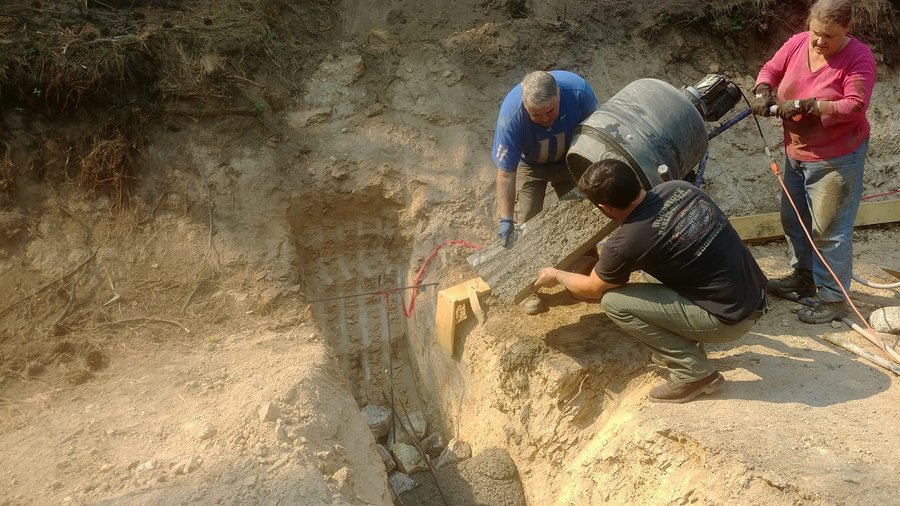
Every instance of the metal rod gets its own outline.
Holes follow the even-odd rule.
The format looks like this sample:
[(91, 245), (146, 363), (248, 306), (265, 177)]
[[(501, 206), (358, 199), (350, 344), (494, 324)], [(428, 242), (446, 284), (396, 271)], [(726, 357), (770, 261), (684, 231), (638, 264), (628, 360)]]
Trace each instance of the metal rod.
[[(380, 290), (378, 291), (341, 296), (340, 296), (315, 300), (309, 303), (316, 303), (344, 299), (348, 298), (378, 295), (383, 295), (386, 291)], [(433, 282), (431, 283), (424, 283), (422, 284), (391, 289), (391, 291), (397, 291), (422, 288), (432, 286), (436, 286), (438, 282)]]
[[(401, 400), (398, 397), (396, 400), (398, 405), (401, 409), (401, 412), (406, 420), (406, 426), (401, 422), (401, 427), (413, 442), (420, 455), (427, 466), (433, 479), (445, 506), (449, 506), (449, 503), (439, 482), (437, 477), (437, 473), (427, 454), (421, 446), (410, 419), (408, 413)], [(390, 387), (393, 395), (394, 388), (393, 383), (389, 376)], [(381, 393), (384, 397), (384, 392)]]
[(714, 138), (732, 126), (746, 118), (751, 115), (751, 110), (748, 106), (748, 108), (739, 113), (734, 117), (713, 130), (708, 135), (708, 141)]
[(851, 343), (844, 337), (833, 334), (823, 334), (823, 339), (854, 354), (888, 370), (899, 376), (900, 376), (900, 367), (887, 361), (886, 359), (877, 356)]

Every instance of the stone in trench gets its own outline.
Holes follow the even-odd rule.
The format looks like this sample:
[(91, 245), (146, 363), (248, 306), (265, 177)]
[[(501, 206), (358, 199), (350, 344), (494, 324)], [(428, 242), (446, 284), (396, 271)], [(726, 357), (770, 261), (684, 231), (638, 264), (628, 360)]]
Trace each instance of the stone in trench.
[(326, 475), (332, 475), (343, 466), (345, 460), (343, 456), (333, 451), (320, 451), (315, 454), (315, 456), (319, 462), (319, 467), (322, 473)]
[(370, 404), (364, 407), (361, 411), (363, 418), (377, 440), (387, 435), (391, 426), (391, 411), (380, 406)]
[(382, 460), (385, 467), (385, 471), (389, 473), (396, 468), (396, 463), (390, 453), (383, 445), (377, 444), (376, 447), (378, 453)]
[(188, 474), (198, 469), (200, 466), (201, 461), (197, 456), (193, 456), (177, 464), (171, 471), (176, 475)]
[(136, 468), (136, 472), (143, 472), (151, 470), (157, 469), (158, 465), (158, 461), (155, 459), (151, 459), (140, 464)]
[(273, 421), (280, 417), (280, 410), (275, 404), (271, 402), (267, 402), (262, 405), (259, 410), (259, 418), (261, 422)]
[[(416, 437), (420, 439), (426, 436), (427, 432), (427, 421), (424, 416), (420, 411), (414, 411), (409, 414), (409, 421), (412, 425), (412, 430)], [(404, 424), (406, 421), (404, 418)]]
[(427, 469), (427, 465), (422, 462), (421, 456), (415, 447), (404, 443), (396, 443), (391, 448), (393, 454), (396, 460), (399, 470), (405, 474), (410, 475)]
[(213, 426), (207, 424), (200, 428), (199, 433), (198, 431), (198, 436), (200, 440), (205, 440), (210, 439), (216, 435), (217, 431)]
[(900, 334), (900, 306), (886, 307), (878, 309), (872, 312), (869, 317), (869, 323), (875, 331), (880, 332), (894, 334)]
[(327, 479), (333, 483), (334, 489), (336, 489), (338, 493), (346, 499), (355, 497), (353, 485), (353, 478), (351, 469), (345, 466), (339, 469)]
[(435, 432), (423, 440), (422, 439), (421, 445), (426, 454), (432, 457), (436, 457), (440, 455), (446, 444), (443, 437), (439, 432)]
[(389, 484), (395, 494), (399, 496), (412, 490), (418, 485), (415, 481), (405, 474), (398, 472), (390, 475), (389, 478)]
[(440, 468), (448, 464), (470, 458), (472, 454), (471, 448), (469, 444), (452, 438), (437, 460), (436, 468)]
[(284, 442), (289, 442), (293, 440), (290, 438), (284, 423), (280, 418), (276, 422), (275, 432), (277, 440)]

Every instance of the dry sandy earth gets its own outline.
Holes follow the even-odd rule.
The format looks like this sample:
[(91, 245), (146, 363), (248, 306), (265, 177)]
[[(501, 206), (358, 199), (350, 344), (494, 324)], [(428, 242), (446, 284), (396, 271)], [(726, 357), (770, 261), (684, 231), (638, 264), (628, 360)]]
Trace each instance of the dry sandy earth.
[[(802, 325), (781, 300), (748, 336), (734, 345), (711, 347), (729, 385), (721, 393), (684, 406), (646, 404), (646, 391), (660, 378), (640, 349), (590, 304), (570, 304), (562, 294), (551, 296), (552, 310), (532, 319), (488, 296), (485, 326), (466, 325), (461, 357), (449, 358), (433, 345), (434, 288), (418, 295), (414, 315), (405, 319), (395, 293), (388, 311), (380, 295), (314, 302), (408, 284), (436, 245), (452, 238), (485, 244), (494, 237), (493, 169), (488, 152), (499, 101), (527, 70), (564, 67), (585, 75), (603, 101), (636, 78), (655, 77), (677, 86), (694, 83), (710, 71), (727, 73), (746, 90), (765, 57), (800, 23), (796, 16), (765, 32), (731, 30), (749, 17), (705, 10), (706, 1), (640, 8), (629, 2), (350, 2), (321, 27), (320, 42), (295, 81), (303, 84), (287, 97), (262, 76), (266, 114), (259, 117), (172, 118), (152, 126), (129, 210), (112, 212), (105, 198), (86, 195), (72, 182), (48, 181), (21, 167), (15, 192), (0, 209), (0, 504), (390, 504), (387, 474), (359, 409), (368, 404), (384, 405), (388, 370), (402, 402), (426, 415), (430, 431), (468, 441), (485, 462), (501, 447), (512, 457), (529, 504), (651, 503), (655, 504), (892, 503), (900, 438), (892, 428), (900, 414), (899, 379), (822, 341), (821, 334), (834, 331), (869, 346), (847, 328)], [(746, 120), (712, 142), (705, 189), (733, 216), (777, 210), (777, 187), (765, 164), (756, 127)], [(873, 125), (865, 194), (897, 188), (900, 161), (900, 91), (896, 69), (882, 62), (870, 115)], [(857, 273), (876, 281), (890, 280), (878, 267), (900, 268), (897, 227), (860, 229), (855, 249)], [(29, 131), (52, 128), (52, 122), (7, 108), (2, 117), (4, 140), (53, 153), (53, 137), (34, 139)], [(422, 280), (444, 288), (475, 276), (464, 261), (468, 249), (448, 246), (432, 259)], [(752, 248), (767, 274), (788, 272), (783, 242)], [(852, 287), (863, 313), (898, 302), (898, 292)], [(478, 495), (461, 484), (452, 503), (473, 503)], [(770, 145), (780, 137), (776, 120), (762, 122)]]

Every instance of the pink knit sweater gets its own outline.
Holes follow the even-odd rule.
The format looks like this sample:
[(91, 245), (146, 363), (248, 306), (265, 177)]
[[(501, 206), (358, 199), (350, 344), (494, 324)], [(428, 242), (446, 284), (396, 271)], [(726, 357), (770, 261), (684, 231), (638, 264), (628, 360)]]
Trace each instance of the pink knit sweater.
[(866, 114), (876, 79), (875, 60), (869, 47), (855, 38), (851, 38), (848, 44), (816, 71), (811, 73), (808, 58), (809, 32), (802, 32), (791, 37), (760, 70), (756, 83), (768, 83), (773, 89), (778, 88), (777, 95), (779, 102), (791, 99), (816, 98), (820, 103), (821, 116), (809, 115), (783, 121), (784, 142), (788, 156), (798, 161), (822, 161), (849, 154), (868, 138), (870, 129)]

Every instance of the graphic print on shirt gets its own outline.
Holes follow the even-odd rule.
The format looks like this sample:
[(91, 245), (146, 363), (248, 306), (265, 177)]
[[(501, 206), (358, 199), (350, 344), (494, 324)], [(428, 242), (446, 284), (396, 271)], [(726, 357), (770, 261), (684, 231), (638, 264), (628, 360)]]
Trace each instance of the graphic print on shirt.
[(537, 162), (542, 163), (555, 162), (562, 158), (565, 152), (566, 142), (566, 132), (558, 132), (553, 137), (555, 146), (553, 158), (550, 157), (551, 138), (545, 138), (537, 141), (538, 151)]
[[(664, 231), (671, 226), (671, 233), (670, 240), (673, 245), (688, 248), (696, 247), (692, 254), (696, 257), (700, 257), (719, 234), (725, 227), (727, 223), (723, 215), (717, 214), (711, 202), (703, 196), (694, 193), (686, 189), (678, 189), (667, 200), (653, 224), (654, 228), (659, 231)], [(683, 209), (678, 209), (689, 200)], [(701, 244), (697, 242), (705, 238)]]

